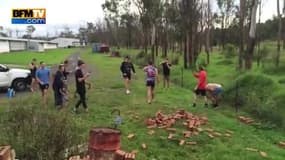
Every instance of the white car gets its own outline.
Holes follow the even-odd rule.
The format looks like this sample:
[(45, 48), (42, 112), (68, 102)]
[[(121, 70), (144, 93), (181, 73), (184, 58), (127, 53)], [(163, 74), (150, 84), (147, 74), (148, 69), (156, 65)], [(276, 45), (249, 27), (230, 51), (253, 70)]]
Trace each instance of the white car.
[(0, 65), (0, 88), (8, 88), (10, 87), (17, 91), (23, 91), (27, 89), (28, 83), (29, 85), (31, 81), (31, 77), (30, 74), (31, 74), (30, 70), (25, 69), (21, 69), (9, 68), (8, 66), (1, 64)]

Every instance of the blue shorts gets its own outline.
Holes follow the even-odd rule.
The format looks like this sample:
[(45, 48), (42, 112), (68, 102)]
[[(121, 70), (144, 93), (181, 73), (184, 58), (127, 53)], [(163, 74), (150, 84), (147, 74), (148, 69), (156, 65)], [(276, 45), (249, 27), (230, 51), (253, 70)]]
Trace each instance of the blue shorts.
[(223, 89), (221, 88), (216, 88), (213, 92), (214, 95), (218, 95), (222, 93), (223, 91)]

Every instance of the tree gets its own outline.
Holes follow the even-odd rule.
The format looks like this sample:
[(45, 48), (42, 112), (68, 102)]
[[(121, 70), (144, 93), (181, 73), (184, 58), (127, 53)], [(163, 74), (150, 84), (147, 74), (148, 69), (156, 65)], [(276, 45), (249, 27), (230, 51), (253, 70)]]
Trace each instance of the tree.
[(26, 31), (27, 35), (31, 38), (33, 33), (36, 29), (33, 25), (29, 25), (28, 27), (27, 25)]
[(277, 0), (277, 8), (278, 24), (278, 33), (277, 48), (276, 62), (275, 64), (277, 68), (279, 66), (280, 56), (281, 47), (282, 31), (282, 16), (280, 12), (280, 0)]
[(73, 33), (73, 32), (68, 26), (64, 26), (63, 29), (64, 30), (60, 33), (59, 37), (68, 38), (75, 38), (76, 37)]
[(0, 26), (0, 37), (7, 37), (7, 34), (3, 33), (4, 27), (2, 26)]
[(232, 17), (234, 12), (235, 12), (234, 0), (217, 0), (217, 4), (220, 10), (220, 16), (219, 14), (221, 24), (222, 34), (222, 47), (224, 50), (225, 42), (226, 33), (225, 29), (230, 25), (231, 21), (231, 17)]
[(210, 49), (211, 51), (210, 47), (211, 49), (210, 38), (210, 33), (212, 25), (212, 18), (211, 7), (210, 0), (208, 0), (207, 3), (207, 13), (206, 11), (207, 18), (206, 22), (207, 26), (205, 35), (206, 33), (205, 47), (205, 51), (207, 55), (207, 64), (211, 63), (210, 62)]
[(239, 54), (239, 69), (240, 71), (243, 67), (243, 63), (244, 47), (244, 26), (245, 10), (245, 0), (240, 0), (240, 12), (239, 14), (240, 18), (239, 22), (240, 34), (240, 39)]
[(251, 10), (250, 25), (249, 36), (247, 46), (247, 50), (245, 62), (245, 68), (249, 70), (252, 66), (252, 62), (254, 51), (256, 40), (256, 18), (257, 8), (259, 3), (258, 0), (252, 0)]

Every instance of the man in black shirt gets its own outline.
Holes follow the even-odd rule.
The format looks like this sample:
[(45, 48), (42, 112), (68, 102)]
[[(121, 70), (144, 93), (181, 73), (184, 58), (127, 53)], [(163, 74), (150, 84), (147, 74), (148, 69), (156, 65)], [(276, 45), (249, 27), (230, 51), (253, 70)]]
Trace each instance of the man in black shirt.
[(81, 60), (79, 60), (78, 63), (78, 67), (76, 71), (75, 70), (76, 87), (76, 92), (79, 94), (80, 98), (75, 107), (74, 112), (77, 113), (79, 108), (80, 104), (83, 104), (83, 106), (86, 112), (88, 112), (88, 108), (86, 102), (86, 92), (85, 81), (90, 75), (90, 73), (83, 74), (83, 71), (82, 71), (85, 67), (85, 63)]
[(55, 106), (60, 108), (57, 109), (59, 109), (63, 107), (63, 97), (62, 90), (64, 85), (63, 83), (64, 77), (63, 73), (64, 69), (64, 67), (61, 63), (61, 65), (59, 65), (58, 70), (55, 74), (54, 76), (53, 85), (54, 94), (55, 102)]
[(162, 65), (163, 71), (163, 78), (164, 76), (163, 80), (164, 78), (163, 83), (164, 87), (165, 87), (169, 88), (170, 78), (170, 73), (171, 65), (168, 60), (168, 58), (166, 58), (163, 62), (159, 63)]
[(120, 67), (120, 69), (122, 73), (124, 80), (126, 92), (126, 94), (130, 94), (129, 85), (130, 85), (131, 77), (131, 73), (132, 71), (135, 75), (135, 70), (133, 65), (130, 61), (128, 56), (126, 56)]

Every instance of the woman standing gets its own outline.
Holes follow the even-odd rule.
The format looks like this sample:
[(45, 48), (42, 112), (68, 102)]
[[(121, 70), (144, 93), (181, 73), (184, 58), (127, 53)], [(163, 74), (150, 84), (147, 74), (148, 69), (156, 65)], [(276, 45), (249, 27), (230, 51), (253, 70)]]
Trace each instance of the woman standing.
[(147, 94), (147, 101), (150, 105), (151, 104), (154, 98), (154, 93), (155, 83), (156, 79), (158, 83), (159, 81), (158, 76), (158, 72), (157, 67), (156, 69), (153, 65), (153, 63), (151, 60), (146, 67), (143, 68), (144, 72), (146, 72), (146, 78)]
[(37, 60), (34, 58), (33, 57), (31, 64), (30, 62), (29, 67), (31, 74), (32, 82), (31, 80), (30, 88), (31, 92), (34, 92), (36, 90), (37, 82), (36, 78), (37, 64), (36, 65)]

